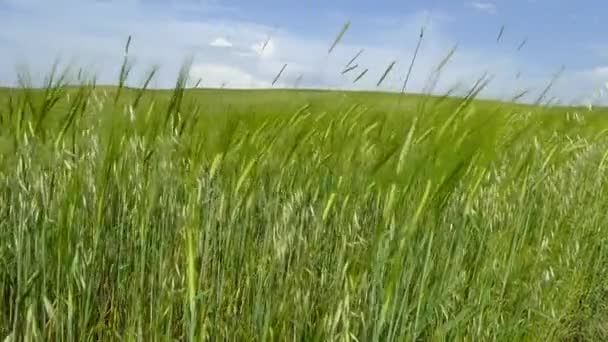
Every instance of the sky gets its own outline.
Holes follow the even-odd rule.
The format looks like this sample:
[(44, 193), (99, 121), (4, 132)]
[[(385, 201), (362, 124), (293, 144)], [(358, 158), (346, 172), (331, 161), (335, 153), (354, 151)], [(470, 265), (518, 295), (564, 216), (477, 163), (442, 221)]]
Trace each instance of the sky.
[[(608, 102), (608, 37), (603, 30), (608, 14), (608, 2), (601, 0), (572, 1), (566, 0), (369, 0), (297, 1), (281, 0), (0, 0), (0, 85), (15, 85), (18, 73), (27, 69), (34, 83), (41, 83), (55, 62), (74, 71), (81, 67), (103, 84), (116, 83), (128, 37), (132, 36), (128, 57), (133, 69), (129, 83), (142, 84), (148, 72), (157, 65), (159, 70), (152, 84), (156, 87), (172, 87), (181, 66), (188, 62), (191, 82), (207, 87), (249, 88), (271, 87), (276, 75), (287, 65), (274, 87), (332, 88), (401, 91), (422, 30), (424, 35), (405, 90), (413, 92), (464, 93), (482, 76), (490, 77), (491, 81), (480, 96), (507, 100), (527, 90), (522, 100), (529, 102), (536, 100), (551, 81), (556, 79), (545, 100), (587, 104)], [(347, 21), (351, 25), (335, 49), (328, 53), (334, 39)], [(363, 50), (352, 72), (341, 73), (349, 61), (359, 50)], [(392, 61), (394, 66), (381, 85), (376, 84)], [(367, 72), (357, 83), (352, 82), (366, 68)]]

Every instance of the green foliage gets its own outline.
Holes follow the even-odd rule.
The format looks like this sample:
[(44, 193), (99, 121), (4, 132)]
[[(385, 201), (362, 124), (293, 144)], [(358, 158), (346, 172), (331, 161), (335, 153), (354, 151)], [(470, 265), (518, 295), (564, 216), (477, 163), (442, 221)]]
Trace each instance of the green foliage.
[(383, 341), (422, 340), (600, 340), (608, 338), (606, 273), (607, 215), (607, 123), (602, 113), (569, 108), (544, 108), (473, 100), (478, 88), (465, 99), (348, 92), (188, 90), (183, 69), (173, 92), (122, 87), (130, 66), (125, 60), (119, 89), (98, 87), (92, 82), (71, 88), (51, 80), (44, 89), (0, 90), (0, 337), (12, 336), (13, 340), (289, 340), (321, 341), (336, 340)]

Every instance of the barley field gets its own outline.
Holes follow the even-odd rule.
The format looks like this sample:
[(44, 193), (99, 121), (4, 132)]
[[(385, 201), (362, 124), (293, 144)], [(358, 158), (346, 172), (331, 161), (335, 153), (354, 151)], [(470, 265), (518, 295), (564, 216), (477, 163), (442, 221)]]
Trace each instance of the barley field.
[(29, 86), (0, 90), (0, 338), (6, 341), (191, 340), (276, 341), (596, 341), (608, 339), (608, 200), (608, 113), (601, 109), (539, 106), (476, 100), (475, 88), (464, 98), (337, 91), (188, 89), (181, 73), (173, 90), (97, 86), (92, 82), (68, 86), (57, 76), (40, 89)]

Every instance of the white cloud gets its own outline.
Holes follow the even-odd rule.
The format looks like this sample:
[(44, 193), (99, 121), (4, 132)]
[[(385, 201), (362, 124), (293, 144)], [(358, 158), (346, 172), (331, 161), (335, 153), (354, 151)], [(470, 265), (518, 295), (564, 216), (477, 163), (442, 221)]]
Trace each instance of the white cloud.
[(264, 58), (269, 58), (273, 56), (275, 52), (275, 44), (271, 36), (265, 40), (256, 42), (255, 43), (251, 45), (251, 50), (256, 54)]
[(213, 47), (225, 48), (229, 48), (233, 46), (233, 44), (225, 38), (221, 37), (217, 37), (219, 38), (214, 39), (209, 45)]
[(604, 80), (608, 80), (608, 66), (601, 66), (593, 68), (589, 72), (590, 76), (592, 76), (592, 77)]
[(271, 83), (256, 79), (254, 76), (243, 70), (233, 66), (221, 64), (214, 64), (202, 63), (193, 65), (190, 71), (190, 77), (196, 80), (200, 78), (202, 81), (200, 85), (210, 87), (245, 88), (257, 88), (268, 87)]
[(583, 103), (591, 103), (595, 105), (600, 104), (608, 104), (608, 97), (606, 93), (608, 89), (608, 66), (599, 66), (594, 68), (576, 73), (572, 74), (570, 82), (574, 82), (584, 89), (586, 89), (586, 93), (582, 97), (584, 98)]
[(489, 2), (474, 1), (470, 3), (471, 6), (477, 10), (490, 14), (494, 14), (497, 12), (497, 8), (495, 4), (490, 2)]

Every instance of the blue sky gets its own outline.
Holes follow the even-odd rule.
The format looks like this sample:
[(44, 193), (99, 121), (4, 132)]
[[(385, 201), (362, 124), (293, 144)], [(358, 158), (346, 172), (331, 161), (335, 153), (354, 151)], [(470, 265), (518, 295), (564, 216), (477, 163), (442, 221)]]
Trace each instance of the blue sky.
[[(507, 98), (526, 89), (530, 90), (529, 100), (534, 99), (562, 65), (567, 67), (551, 93), (563, 102), (602, 102), (608, 79), (608, 39), (602, 30), (608, 11), (608, 2), (589, 0), (583, 6), (580, 2), (561, 0), (401, 0), (369, 1), (359, 0), (309, 1), (249, 0), (0, 0), (0, 83), (11, 84), (15, 79), (17, 66), (25, 65), (37, 80), (46, 73), (57, 58), (65, 64), (82, 66), (95, 73), (101, 83), (114, 83), (122, 58), (124, 42), (129, 35), (133, 36), (131, 55), (135, 70), (132, 82), (138, 83), (154, 64), (162, 68), (154, 85), (164, 87), (171, 85), (182, 62), (192, 56), (191, 78), (201, 78), (203, 86), (252, 87), (267, 87), (284, 64), (289, 64), (278, 85), (289, 87), (299, 78), (304, 87), (377, 89), (376, 82), (388, 64), (396, 60), (396, 65), (380, 89), (392, 90), (399, 89), (411, 59), (421, 26), (426, 26), (426, 32), (408, 89), (425, 91), (430, 74), (454, 45), (458, 46), (454, 56), (443, 70), (435, 91), (440, 93), (459, 85), (462, 92), (486, 71), (495, 78), (483, 94), (487, 97)], [(353, 24), (339, 45), (328, 57), (327, 50), (343, 23), (348, 20)], [(365, 50), (358, 61), (359, 67), (351, 74), (341, 75), (342, 66), (360, 49)], [(356, 84), (351, 83), (357, 72), (369, 68), (367, 76)], [(504, 33), (499, 44), (495, 39), (504, 24)], [(264, 51), (259, 50), (269, 36), (270, 42)], [(525, 38), (527, 42), (520, 52), (516, 49)]]

